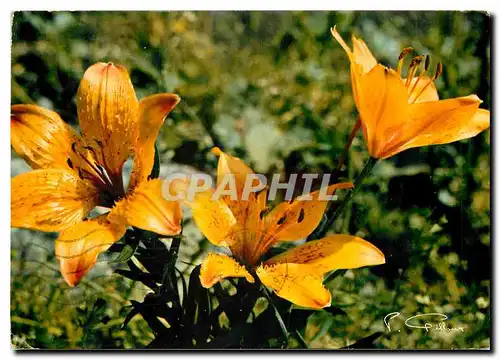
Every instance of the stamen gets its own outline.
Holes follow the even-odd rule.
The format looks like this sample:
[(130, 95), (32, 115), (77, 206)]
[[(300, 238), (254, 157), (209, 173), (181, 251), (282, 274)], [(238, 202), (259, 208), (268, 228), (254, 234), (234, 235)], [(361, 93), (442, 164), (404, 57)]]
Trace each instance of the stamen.
[(412, 103), (413, 103), (420, 97), (430, 84), (438, 78), (442, 73), (443, 67), (441, 62), (438, 62), (435, 75), (429, 81), (422, 89), (419, 93), (414, 99)]
[(417, 87), (418, 84), (421, 79), (427, 70), (429, 66), (429, 56), (426, 56), (425, 59), (424, 68), (421, 70), (419, 75), (415, 83), (409, 92), (409, 97), (411, 97), (411, 96)]
[(104, 176), (105, 180), (107, 180), (109, 186), (110, 185), (112, 188), (113, 184), (113, 183), (106, 171), (105, 168), (100, 165), (96, 163), (96, 165), (100, 171), (103, 176)]
[(408, 87), (411, 82), (421, 63), (424, 58), (424, 55), (420, 55), (413, 58), (409, 66), (405, 86)]
[[(71, 146), (72, 151), (82, 160), (84, 164), (90, 168), (88, 170), (81, 167), (78, 168), (80, 178), (85, 179), (96, 181), (101, 184), (95, 184), (100, 185), (106, 188), (113, 188), (113, 184), (103, 167), (98, 164), (93, 155), (95, 155), (95, 152), (93, 148), (89, 146), (82, 146), (87, 152), (87, 154), (84, 154), (80, 151), (78, 151), (76, 141)], [(84, 178), (83, 173), (87, 174), (88, 176)], [(71, 161), (71, 166), (75, 165)]]
[(403, 49), (398, 58), (397, 72), (400, 76), (401, 74), (402, 66), (404, 61), (404, 57), (414, 49), (410, 47), (406, 47), (408, 48)]

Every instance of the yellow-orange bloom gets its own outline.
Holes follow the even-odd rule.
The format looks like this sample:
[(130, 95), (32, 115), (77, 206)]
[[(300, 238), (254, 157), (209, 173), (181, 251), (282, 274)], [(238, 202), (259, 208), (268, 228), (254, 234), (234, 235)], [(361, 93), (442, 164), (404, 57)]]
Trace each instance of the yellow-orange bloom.
[[(96, 262), (98, 255), (123, 236), (128, 225), (166, 235), (174, 235), (180, 233), (181, 209), (179, 202), (166, 201), (161, 194), (162, 182), (158, 179), (148, 179), (154, 163), (154, 143), (165, 118), (181, 99), (175, 94), (157, 94), (138, 101), (127, 71), (123, 67), (97, 62), (85, 72), (78, 91), (77, 100), (78, 117), (82, 135), (78, 134), (53, 111), (34, 105), (12, 105), (11, 110), (11, 141), (13, 149), (35, 170), (14, 177), (11, 184), (11, 226), (60, 233), (55, 246), (56, 255), (60, 262), (60, 270), (66, 282), (74, 287)], [(134, 166), (126, 192), (122, 180), (123, 164), (130, 156), (134, 156)], [(97, 206), (108, 208), (108, 212), (93, 219), (88, 219), (89, 212)]]
[[(227, 194), (218, 199), (213, 199), (214, 189), (209, 189), (196, 195), (192, 201), (186, 201), (192, 210), (194, 219), (199, 229), (214, 245), (228, 247), (233, 256), (211, 252), (203, 261), (200, 272), (201, 284), (207, 289), (226, 277), (243, 277), (250, 282), (254, 282), (256, 274), (262, 283), (275, 291), (277, 295), (301, 306), (312, 308), (321, 308), (331, 305), (331, 294), (322, 284), (324, 274), (335, 269), (345, 269), (385, 263), (384, 255), (375, 246), (360, 238), (348, 235), (335, 235), (303, 244), (265, 261), (261, 260), (270, 248), (280, 242), (298, 240), (311, 234), (320, 222), (327, 205), (327, 201), (319, 200), (319, 191), (308, 194), (310, 201), (297, 199), (291, 202), (281, 203), (269, 211), (266, 205), (267, 189), (257, 193), (250, 193), (249, 200), (231, 200)], [(230, 156), (216, 148), (212, 151), (219, 155), (217, 181), (219, 186), (225, 175), (233, 173), (239, 199), (247, 176), (253, 172), (242, 160)], [(331, 195), (336, 189), (353, 188), (351, 183), (340, 183), (329, 186), (327, 193)]]
[(413, 49), (407, 48), (401, 53), (396, 71), (377, 63), (374, 57), (364, 41), (352, 35), (352, 50), (345, 42), (335, 28), (331, 28), (332, 34), (348, 54), (351, 65), (351, 77), (353, 93), (362, 126), (363, 135), (371, 157), (385, 159), (407, 149), (422, 146), (448, 143), (473, 137), (490, 126), (490, 112), (479, 108), (481, 101), (475, 94), (473, 95), (440, 101), (434, 82), (442, 71), (442, 64), (438, 64), (435, 75), (431, 77), (426, 75), (429, 67), (429, 57), (417, 56), (412, 59), (405, 79), (401, 73), (404, 57)]

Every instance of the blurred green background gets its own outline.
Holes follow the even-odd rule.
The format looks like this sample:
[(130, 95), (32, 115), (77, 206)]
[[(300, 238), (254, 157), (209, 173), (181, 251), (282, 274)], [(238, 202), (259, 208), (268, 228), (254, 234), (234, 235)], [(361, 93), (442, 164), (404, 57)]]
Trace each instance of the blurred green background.
[[(325, 172), (334, 167), (357, 116), (350, 89), (349, 66), (346, 54), (330, 35), (329, 28), (335, 25), (347, 41), (351, 32), (364, 39), (381, 62), (395, 67), (398, 54), (404, 47), (411, 46), (420, 54), (431, 54), (432, 67), (442, 60), (445, 74), (436, 82), (441, 98), (476, 94), (484, 101), (481, 107), (490, 108), (490, 18), (483, 13), (463, 12), (41, 12), (17, 12), (12, 19), (12, 103), (35, 103), (55, 110), (68, 122), (77, 127), (75, 93), (86, 67), (101, 60), (124, 64), (129, 70), (139, 98), (158, 92), (177, 92), (183, 99), (166, 121), (158, 141), (163, 174), (177, 168), (214, 174), (217, 159), (207, 151), (215, 144), (222, 144), (225, 150), (246, 160), (255, 171), (264, 173)], [(490, 130), (469, 141), (410, 150), (379, 163), (334, 231), (360, 235), (375, 244), (386, 254), (387, 265), (348, 271), (326, 284), (332, 291), (334, 305), (345, 310), (348, 316), (319, 314), (311, 316), (304, 335), (311, 348), (340, 348), (379, 330), (385, 333), (375, 344), (380, 349), (415, 349), (486, 348), (490, 346), (490, 288), (491, 274), (490, 221)], [(132, 348), (145, 346), (154, 337), (144, 321), (137, 316), (125, 329), (121, 329), (130, 299), (142, 299), (147, 289), (113, 274), (113, 260), (106, 254), (78, 287), (72, 290), (62, 281), (54, 255), (54, 234), (12, 229), (11, 311), (13, 347), (20, 348)], [(464, 326), (465, 332), (432, 332), (404, 327), (404, 319), (416, 313), (440, 312), (450, 316), (449, 326)], [(197, 264), (210, 245), (199, 241), (200, 234), (189, 221), (183, 233), (189, 238), (181, 246), (183, 266), (189, 272), (190, 264)], [(345, 178), (353, 179), (369, 156), (359, 133), (348, 158)], [(12, 176), (28, 170), (28, 166), (13, 153)], [(403, 314), (391, 322), (392, 333), (383, 324), (384, 315), (396, 311)]]

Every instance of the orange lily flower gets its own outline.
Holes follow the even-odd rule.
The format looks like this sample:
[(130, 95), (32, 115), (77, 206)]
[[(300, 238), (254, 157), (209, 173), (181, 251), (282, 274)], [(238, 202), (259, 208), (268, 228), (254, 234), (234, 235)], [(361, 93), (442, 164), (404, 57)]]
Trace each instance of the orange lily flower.
[[(99, 254), (106, 250), (123, 236), (128, 225), (155, 232), (162, 235), (175, 235), (181, 231), (181, 208), (179, 202), (168, 202), (161, 196), (162, 180), (148, 178), (154, 163), (154, 143), (165, 118), (180, 100), (176, 94), (157, 94), (138, 101), (128, 73), (123, 67), (97, 62), (85, 72), (78, 90), (77, 99), (78, 118), (82, 134), (78, 134), (53, 111), (34, 105), (12, 105), (11, 110), (11, 141), (13, 149), (32, 167), (32, 171), (13, 177), (11, 185), (11, 223), (13, 227), (60, 233), (55, 246), (56, 255), (60, 262), (60, 270), (65, 281), (74, 287), (96, 262)], [(134, 165), (127, 191), (123, 189), (122, 172), (124, 162), (134, 154)], [(90, 211), (97, 206), (108, 208), (109, 212), (92, 219), (87, 219)]]
[[(203, 261), (200, 272), (201, 285), (208, 289), (223, 279), (229, 277), (243, 277), (252, 284), (256, 275), (263, 284), (275, 291), (277, 295), (297, 305), (316, 309), (329, 306), (331, 302), (331, 294), (322, 284), (324, 274), (335, 269), (347, 269), (370, 265), (384, 264), (385, 259), (381, 251), (368, 242), (358, 237), (347, 235), (333, 235), (298, 246), (266, 261), (262, 261), (262, 257), (273, 246), (280, 242), (297, 240), (309, 236), (319, 224), (327, 205), (327, 201), (319, 200), (319, 191), (308, 194), (313, 200), (309, 201), (297, 199), (279, 204), (269, 212), (266, 206), (267, 190), (251, 193), (248, 200), (231, 200), (227, 194), (218, 199), (212, 199), (213, 188), (195, 195), (192, 201), (185, 201), (192, 210), (195, 224), (213, 245), (228, 247), (233, 256), (217, 253), (210, 253)], [(230, 174), (234, 175), (238, 199), (242, 197), (246, 176), (253, 171), (241, 160), (228, 155), (214, 147), (213, 152), (219, 156), (217, 182), (219, 187), (225, 175)], [(341, 183), (328, 186), (327, 192), (330, 196), (337, 189), (351, 188), (353, 183)]]
[(473, 137), (490, 126), (490, 114), (488, 110), (478, 108), (482, 101), (476, 95), (440, 100), (434, 82), (442, 71), (442, 64), (438, 64), (435, 75), (431, 77), (426, 75), (429, 67), (429, 57), (419, 56), (414, 57), (409, 66), (406, 78), (401, 77), (404, 58), (413, 49), (407, 48), (401, 53), (396, 71), (378, 63), (363, 40), (352, 36), (353, 49), (348, 46), (334, 27), (330, 31), (346, 52), (351, 64), (351, 79), (354, 98), (359, 113), (364, 138), (371, 157), (383, 160), (409, 148), (449, 143)]

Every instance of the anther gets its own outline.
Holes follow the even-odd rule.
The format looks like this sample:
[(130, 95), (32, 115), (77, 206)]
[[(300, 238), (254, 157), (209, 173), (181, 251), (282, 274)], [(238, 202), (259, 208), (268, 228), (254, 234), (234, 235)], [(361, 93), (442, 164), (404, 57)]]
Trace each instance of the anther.
[(413, 58), (409, 66), (409, 69), (411, 69), (419, 65), (421, 65), (420, 64), (424, 58), (424, 55), (418, 55)]
[(438, 78), (440, 75), (441, 77), (441, 75), (443, 71), (443, 67), (441, 62), (438, 62), (435, 75), (434, 76), (434, 80)]
[(422, 55), (417, 55), (419, 56), (414, 57), (409, 65), (407, 77), (405, 85), (407, 88), (411, 83), (411, 82), (417, 70), (424, 58), (424, 56)]
[(405, 56), (412, 51), (413, 51), (413, 48), (409, 47), (407, 47), (401, 52), (398, 58), (397, 72), (400, 76), (401, 74), (401, 72), (404, 59)]
[[(409, 92), (409, 95), (411, 99), (411, 96), (414, 92), (423, 76), (426, 72), (428, 70), (430, 61), (429, 62), (429, 57), (427, 54), (425, 57), (424, 67), (423, 70), (421, 70), (419, 75), (417, 79)], [(410, 79), (410, 83), (411, 85), (411, 81)], [(417, 98), (416, 96), (415, 101)]]
[(427, 71), (429, 67), (430, 63), (430, 56), (428, 55), (426, 55), (424, 66), (424, 70)]
[(413, 101), (414, 102), (421, 96), (428, 87), (434, 81), (441, 75), (443, 70), (443, 66), (441, 62), (438, 62), (436, 69), (436, 72), (432, 79), (431, 78), (428, 82), (420, 91), (415, 97)]
[(398, 58), (398, 60), (402, 60), (406, 55), (412, 51), (413, 51), (413, 48), (409, 47), (408, 47), (404, 49), (403, 50), (400, 54)]

